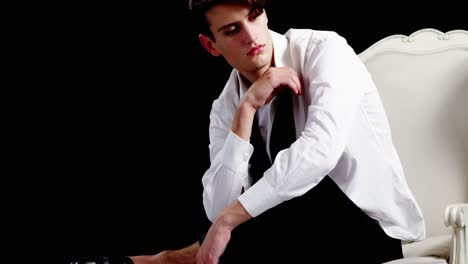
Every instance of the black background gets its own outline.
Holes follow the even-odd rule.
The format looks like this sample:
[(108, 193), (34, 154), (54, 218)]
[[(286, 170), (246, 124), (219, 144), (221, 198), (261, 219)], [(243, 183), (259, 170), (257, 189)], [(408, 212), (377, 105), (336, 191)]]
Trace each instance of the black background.
[[(219, 58), (214, 58), (204, 51), (190, 25), (186, 1), (169, 1), (163, 4), (156, 1), (150, 3), (79, 4), (31, 6), (48, 8), (30, 9), (20, 8), (2, 9), (2, 86), (7, 93), (2, 102), (2, 172), (4, 232), (9, 242), (9, 255), (48, 259), (44, 262), (65, 262), (73, 256), (96, 254), (152, 254), (168, 248), (178, 248), (194, 243), (206, 223), (201, 200), (201, 178), (208, 165), (208, 116), (211, 104), (222, 89), (231, 69)], [(454, 29), (468, 29), (466, 14), (458, 4), (445, 2), (440, 6), (410, 2), (345, 3), (293, 1), (269, 1), (266, 7), (271, 29), (283, 33), (291, 27), (338, 31), (359, 54), (380, 39), (393, 34), (408, 35), (422, 28), (435, 28), (445, 32)]]

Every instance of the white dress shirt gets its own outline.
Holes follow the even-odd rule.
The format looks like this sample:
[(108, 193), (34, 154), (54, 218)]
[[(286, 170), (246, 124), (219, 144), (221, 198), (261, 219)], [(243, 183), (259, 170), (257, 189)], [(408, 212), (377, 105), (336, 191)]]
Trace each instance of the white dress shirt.
[[(294, 116), (297, 140), (288, 148), (278, 153), (274, 163), (252, 187), (248, 172), (249, 160), (254, 150), (252, 145), (232, 132), (231, 128), (239, 101), (247, 89), (238, 72), (234, 69), (220, 96), (213, 102), (210, 118), (210, 167), (203, 176), (203, 202), (208, 217), (212, 222), (219, 213), (237, 198), (253, 218), (283, 202), (303, 194), (315, 186), (328, 174), (348, 197), (368, 215), (377, 221), (389, 236), (406, 241), (422, 240), (425, 236), (425, 226), (422, 214), (407, 184), (398, 155), (392, 142), (390, 127), (377, 90), (366, 68), (354, 51), (343, 38), (334, 32), (299, 29), (290, 29), (284, 36), (272, 31), (275, 67), (289, 66), (299, 73), (303, 80), (303, 96), (293, 95)], [(258, 110), (260, 131), (269, 153), (269, 144), (275, 105), (274, 100)]]

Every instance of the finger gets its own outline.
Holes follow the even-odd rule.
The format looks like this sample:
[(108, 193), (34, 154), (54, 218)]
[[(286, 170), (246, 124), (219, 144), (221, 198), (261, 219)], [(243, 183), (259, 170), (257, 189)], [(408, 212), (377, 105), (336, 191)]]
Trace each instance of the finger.
[(302, 95), (303, 91), (303, 84), (299, 75), (297, 74), (298, 75), (294, 76), (294, 80), (297, 84), (298, 89), (299, 93), (297, 94)]
[(299, 92), (297, 93), (302, 95), (302, 82), (300, 77), (298, 73), (295, 71), (291, 69), (290, 69), (292, 72), (292, 77), (297, 86), (298, 91)]
[(296, 73), (295, 75), (291, 76), (292, 81), (295, 85), (297, 92), (296, 94), (301, 94), (302, 92), (302, 86), (298, 76), (297, 75)]
[(297, 83), (294, 79), (295, 78), (290, 78), (288, 84), (288, 85), (295, 94), (298, 95), (300, 93), (300, 89)]
[(291, 78), (295, 85), (294, 88), (295, 93), (298, 94), (302, 94), (302, 84), (300, 80), (299, 74), (291, 68), (289, 67), (285, 67), (284, 69), (287, 74), (288, 74), (289, 78)]
[[(274, 87), (274, 91), (277, 90), (281, 91), (282, 89), (289, 88), (296, 94), (300, 94), (302, 93), (301, 88), (302, 87), (297, 73), (292, 69), (288, 67), (282, 67), (284, 68), (279, 68), (275, 69), (272, 79), (273, 80), (272, 85)], [(288, 87), (283, 87), (286, 86)]]
[(278, 94), (280, 92), (284, 89), (290, 89), (295, 93), (297, 94), (297, 89), (296, 84), (292, 79), (291, 73), (284, 69), (278, 73), (276, 77), (276, 85), (273, 85), (274, 89), (273, 89), (272, 93)]

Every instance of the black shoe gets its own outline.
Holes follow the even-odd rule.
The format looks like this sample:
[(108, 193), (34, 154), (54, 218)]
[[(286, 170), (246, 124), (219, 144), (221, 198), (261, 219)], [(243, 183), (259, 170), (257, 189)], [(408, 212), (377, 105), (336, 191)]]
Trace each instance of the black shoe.
[(91, 256), (89, 257), (82, 257), (78, 259), (71, 262), (70, 264), (133, 264), (133, 262), (130, 258), (126, 257), (119, 257), (99, 256)]

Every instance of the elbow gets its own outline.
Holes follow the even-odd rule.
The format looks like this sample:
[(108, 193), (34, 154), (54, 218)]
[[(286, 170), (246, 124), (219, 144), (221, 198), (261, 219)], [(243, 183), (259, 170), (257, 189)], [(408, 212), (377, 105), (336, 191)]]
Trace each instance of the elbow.
[(325, 158), (324, 163), (324, 168), (327, 172), (327, 174), (335, 168), (341, 156), (342, 155), (336, 154), (331, 154)]
[(321, 154), (316, 153), (319, 155), (311, 155), (306, 158), (310, 158), (310, 160), (306, 163), (311, 165), (311, 166), (319, 169), (321, 175), (328, 175), (336, 166), (341, 156), (333, 153), (319, 153)]
[(343, 149), (341, 148), (337, 149), (336, 150), (336, 151), (327, 155), (324, 161), (324, 167), (326, 171), (326, 174), (328, 174), (333, 170), (334, 170), (337, 165), (343, 154)]
[(337, 163), (337, 159), (336, 159), (332, 157), (326, 157), (328, 158), (324, 158), (321, 163), (322, 173), (323, 175), (327, 175), (335, 168)]

